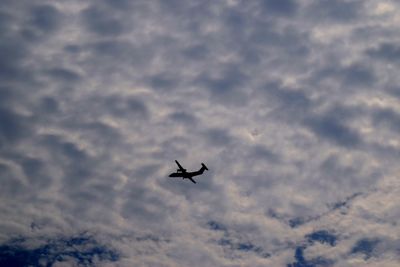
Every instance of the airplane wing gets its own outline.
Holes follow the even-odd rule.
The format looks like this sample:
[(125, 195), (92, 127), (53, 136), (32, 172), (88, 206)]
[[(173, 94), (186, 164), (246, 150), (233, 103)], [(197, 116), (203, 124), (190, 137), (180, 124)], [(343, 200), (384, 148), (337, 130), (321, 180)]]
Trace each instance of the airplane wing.
[(185, 171), (186, 171), (180, 164), (176, 159), (175, 161), (179, 168), (182, 172)]
[(196, 181), (191, 178), (187, 178), (190, 180), (194, 183), (196, 184)]

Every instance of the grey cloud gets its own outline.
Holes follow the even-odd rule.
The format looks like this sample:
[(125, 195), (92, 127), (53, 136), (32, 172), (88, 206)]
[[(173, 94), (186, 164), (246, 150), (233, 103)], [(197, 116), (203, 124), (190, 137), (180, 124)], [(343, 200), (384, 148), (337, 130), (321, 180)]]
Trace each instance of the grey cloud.
[(140, 1), (137, 1), (133, 2), (129, 0), (102, 0), (107, 6), (107, 7), (111, 8), (115, 8), (125, 10), (130, 10), (132, 7), (132, 5), (137, 4), (137, 6), (144, 3), (140, 3)]
[(196, 45), (192, 45), (183, 49), (182, 52), (182, 53), (186, 60), (187, 59), (195, 61), (203, 60), (207, 58), (210, 52), (209, 53), (209, 48), (204, 44), (198, 44)]
[[(7, 1), (0, 13), (0, 117), (1, 241), (16, 236), (64, 235), (70, 246), (49, 237), (58, 248), (46, 254), (51, 262), (55, 250), (70, 265), (92, 260), (92, 264), (191, 266), (209, 265), (214, 266), (327, 266), (337, 264), (346, 267), (353, 258), (371, 256), (366, 261), (380, 260), (383, 266), (398, 249), (398, 240), (389, 240), (398, 219), (398, 213), (382, 195), (396, 197), (396, 181), (386, 177), (395, 172), (399, 150), (382, 136), (398, 134), (399, 115), (394, 104), (399, 95), (394, 73), (379, 75), (383, 63), (397, 63), (396, 27), (390, 24), (392, 16), (376, 16), (364, 8), (375, 3), (356, 0), (310, 1), (208, 1), (204, 2), (103, 0), (84, 3), (77, 1), (52, 5), (39, 0), (33, 3), (26, 1)], [(70, 240), (68, 233), (90, 228), (100, 235), (107, 235), (123, 256), (101, 262), (88, 254), (96, 245), (81, 240), (82, 246)], [(168, 178), (169, 171), (176, 171), (173, 159), (178, 159), (186, 168), (197, 171), (203, 161), (211, 169), (196, 179), (197, 183)], [(368, 231), (372, 228), (380, 228), (379, 243), (368, 249), (360, 232)], [(395, 97), (384, 103), (388, 108), (372, 108), (361, 100), (377, 95)], [(380, 136), (371, 136), (360, 128), (366, 122), (375, 125)], [(17, 252), (31, 255), (32, 249), (45, 247), (19, 244)], [(250, 138), (245, 134), (253, 129), (259, 132)], [(321, 247), (325, 254), (310, 256), (308, 252), (316, 254)], [(65, 254), (60, 246), (75, 253)], [(341, 253), (327, 256), (330, 250)], [(373, 204), (382, 202), (378, 210)]]
[(79, 81), (81, 78), (81, 76), (77, 73), (75, 71), (63, 68), (53, 68), (47, 72), (49, 76), (57, 80), (59, 80), (63, 82), (66, 82), (71, 83)]
[(233, 137), (231, 137), (228, 131), (223, 129), (215, 128), (214, 129), (210, 129), (205, 132), (204, 135), (204, 136), (209, 143), (210, 144), (214, 146), (226, 146), (233, 141)]
[(61, 14), (54, 6), (48, 5), (40, 5), (38, 6), (34, 6), (31, 11), (31, 21), (32, 25), (45, 32), (49, 32), (53, 31), (58, 28), (61, 22), (60, 20), (61, 18)]
[(53, 155), (53, 159), (57, 159), (59, 168), (60, 166), (64, 177), (63, 181), (65, 186), (71, 188), (78, 188), (81, 182), (86, 180), (92, 172), (91, 163), (91, 159), (89, 155), (83, 150), (78, 147), (75, 143), (68, 141), (64, 140), (63, 136), (53, 135), (44, 135), (39, 138), (41, 139), (40, 143), (51, 151)]
[(2, 15), (0, 21), (0, 27), (4, 28), (0, 34), (0, 77), (4, 86), (6, 85), (17, 94), (22, 91), (23, 86), (29, 86), (32, 90), (36, 89), (36, 80), (34, 76), (35, 71), (30, 68), (29, 60), (31, 55), (32, 43), (25, 40), (24, 31), (26, 27), (24, 20), (27, 16), (29, 20), (29, 14), (25, 14), (26, 8), (21, 7), (21, 11), (24, 16), (22, 16), (16, 12), (11, 8), (3, 9), (6, 10)]
[(8, 30), (12, 20), (12, 16), (6, 12), (0, 11), (0, 29), (2, 30), (1, 33), (2, 35), (6, 33), (7, 33)]
[(267, 161), (273, 163), (277, 163), (281, 160), (280, 156), (275, 153), (266, 147), (262, 145), (260, 145), (253, 147), (251, 150), (250, 156), (252, 159), (253, 160), (258, 160)]
[[(396, 237), (390, 235), (385, 237), (365, 238), (368, 240), (373, 242), (373, 240), (378, 241), (376, 246), (373, 247), (373, 250), (372, 255), (377, 256), (377, 258), (384, 258), (386, 254), (387, 255), (397, 255), (397, 260), (398, 258), (398, 252), (400, 248), (400, 240)], [(354, 248), (358, 247), (356, 245), (361, 241), (359, 240), (354, 247)]]
[(0, 108), (0, 122), (1, 120), (0, 129), (0, 147), (3, 147), (16, 141), (23, 137), (29, 135), (32, 130), (27, 117), (20, 115), (13, 111), (5, 108)]
[(400, 131), (400, 114), (391, 109), (381, 109), (373, 112), (373, 119), (374, 125), (387, 127), (388, 128), (395, 132), (399, 133)]
[(293, 0), (262, 0), (261, 3), (262, 6), (268, 14), (276, 15), (292, 16), (297, 12), (298, 8), (298, 2), (297, 2)]
[[(38, 4), (29, 7), (29, 9), (25, 11), (29, 14), (26, 15), (27, 19), (24, 23), (23, 27), (21, 27), (20, 34), (24, 41), (32, 45), (37, 45), (41, 42), (51, 38), (53, 34), (62, 29), (64, 22), (65, 17), (63, 13), (56, 7), (52, 5), (48, 4)], [(25, 10), (26, 7), (23, 7), (22, 10)]]
[(374, 58), (380, 59), (386, 61), (395, 63), (399, 62), (400, 58), (400, 48), (397, 44), (391, 43), (382, 43), (376, 48), (371, 48), (366, 50), (366, 54)]
[[(136, 67), (146, 69), (152, 62), (156, 55), (156, 51), (154, 51), (154, 45), (140, 44), (135, 44), (129, 41), (123, 40), (104, 40), (96, 42), (93, 42), (83, 45), (73, 47), (72, 53), (77, 53), (78, 55), (85, 52), (88, 52), (89, 69), (95, 73), (101, 72), (107, 73), (109, 75), (113, 73), (124, 73), (124, 68)], [(130, 75), (136, 76), (134, 72)]]
[(392, 145), (388, 144), (385, 142), (372, 142), (368, 144), (368, 149), (376, 155), (380, 157), (381, 159), (385, 159), (388, 163), (392, 161), (394, 165), (395, 160), (399, 155), (400, 157), (400, 149), (397, 148)]
[(347, 123), (351, 123), (357, 120), (366, 114), (370, 114), (368, 108), (362, 106), (356, 105), (358, 106), (345, 105), (341, 103), (332, 103), (332, 105), (323, 113), (330, 117), (343, 122)]
[(323, 244), (327, 244), (331, 246), (335, 246), (337, 239), (336, 235), (326, 230), (319, 230), (314, 232), (313, 232), (304, 236), (306, 240), (303, 244), (296, 247), (294, 254), (295, 262), (287, 265), (289, 267), (313, 266), (334, 266), (335, 260), (322, 256), (318, 256), (310, 259), (305, 257), (304, 252), (308, 247), (313, 246), (316, 241)]
[(321, 173), (325, 173), (328, 179), (333, 179), (335, 183), (341, 183), (341, 188), (345, 183), (347, 188), (353, 188), (357, 186), (355, 183), (358, 177), (360, 179), (365, 177), (359, 177), (360, 176), (357, 170), (361, 167), (351, 166), (344, 166), (339, 160), (338, 156), (330, 156), (323, 161), (320, 167)]
[(46, 190), (51, 186), (53, 182), (52, 178), (49, 174), (45, 161), (42, 159), (35, 158), (22, 156), (17, 156), (14, 161), (20, 165), (29, 183), (29, 187), (38, 191)]
[(16, 91), (15, 93), (13, 89), (12, 91), (12, 87), (3, 86), (5, 87), (0, 87), (0, 101), (1, 107), (5, 108), (6, 106), (10, 105), (15, 98), (16, 96)]
[(337, 236), (334, 234), (326, 230), (320, 230), (306, 235), (305, 237), (307, 238), (308, 242), (312, 244), (314, 242), (326, 243), (330, 245), (331, 246), (335, 246), (337, 241)]
[[(43, 166), (45, 173), (52, 174), (51, 181), (47, 181), (46, 187), (50, 187), (52, 181), (57, 178), (59, 187), (61, 191), (60, 195), (65, 201), (61, 202), (57, 202), (53, 204), (56, 208), (63, 210), (80, 217), (82, 222), (90, 218), (91, 214), (91, 203), (96, 203), (102, 207), (111, 209), (114, 207), (117, 194), (113, 187), (118, 180), (115, 173), (118, 168), (109, 163), (110, 158), (100, 152), (100, 153), (93, 155), (73, 141), (66, 140), (65, 137), (57, 135), (42, 135), (39, 139), (39, 145), (52, 155), (46, 159), (46, 166)], [(33, 173), (29, 175), (34, 183), (35, 180), (40, 183), (46, 183), (46, 176), (35, 177)], [(109, 216), (103, 216), (101, 220), (108, 220)], [(95, 137), (94, 142), (98, 142)], [(101, 151), (108, 148), (104, 147)], [(105, 142), (110, 142), (110, 139)]]
[(309, 46), (309, 37), (307, 33), (295, 31), (292, 27), (286, 27), (282, 30), (278, 28), (278, 26), (270, 22), (254, 22), (254, 29), (252, 29), (249, 38), (249, 43), (245, 43), (246, 47), (249, 45), (254, 44), (258, 45), (259, 51), (255, 50), (255, 46), (250, 49), (245, 49), (249, 52), (257, 52), (257, 57), (266, 57), (258, 60), (273, 58), (276, 53), (282, 53), (280, 56), (284, 57), (289, 63), (296, 59), (297, 60), (305, 59), (310, 53)]
[(320, 70), (316, 71), (314, 76), (317, 81), (333, 80), (337, 83), (340, 83), (343, 87), (350, 88), (355, 88), (351, 90), (359, 90), (359, 88), (364, 90), (372, 87), (376, 83), (377, 79), (375, 72), (364, 63), (359, 62), (346, 66), (337, 66), (333, 64), (325, 67)]
[(387, 89), (387, 92), (391, 95), (400, 99), (400, 88), (394, 86), (392, 87)]
[[(88, 100), (90, 104), (81, 106), (76, 103), (61, 103), (57, 100), (65, 101), (67, 99), (56, 97), (44, 96), (38, 103), (36, 110), (36, 115), (37, 123), (55, 125), (62, 124), (65, 130), (79, 134), (84, 142), (91, 145), (103, 153), (106, 151), (110, 153), (116, 149), (124, 140), (120, 129), (101, 121), (99, 117), (105, 114), (115, 116), (119, 119), (130, 119), (134, 117), (135, 121), (139, 121), (143, 116), (139, 113), (130, 111), (126, 106), (125, 102), (121, 103), (122, 108), (114, 111), (109, 107), (105, 106), (102, 98), (96, 98)], [(58, 144), (71, 141), (63, 140), (63, 137), (49, 134), (38, 135), (38, 143), (42, 146), (48, 147), (49, 150), (56, 149), (55, 158), (60, 154), (58, 150)], [(60, 121), (58, 118), (63, 115), (67, 114)], [(55, 145), (53, 148), (51, 144)], [(71, 105), (70, 107), (66, 105)]]
[(228, 104), (241, 105), (245, 104), (248, 97), (243, 87), (248, 78), (237, 66), (232, 65), (230, 66), (221, 66), (221, 69), (217, 75), (209, 73), (204, 73), (197, 77), (195, 82), (204, 87), (208, 89), (211, 95), (211, 98), (223, 103)]
[(311, 259), (309, 259), (305, 258), (304, 253), (305, 248), (301, 246), (300, 246), (296, 248), (294, 255), (294, 257), (296, 261), (287, 265), (287, 267), (293, 267), (312, 266), (328, 266), (326, 267), (334, 266), (334, 261), (330, 259), (327, 259), (323, 257), (318, 257)]
[(364, 254), (364, 258), (367, 259), (374, 255), (374, 253), (375, 249), (380, 242), (380, 240), (376, 238), (371, 239), (369, 238), (365, 238), (358, 240), (351, 250), (351, 252), (349, 253), (354, 254), (359, 253)]
[(180, 78), (175, 75), (166, 73), (162, 73), (154, 75), (153, 75), (148, 78), (148, 83), (151, 87), (151, 88), (163, 90), (170, 90), (177, 87), (178, 83), (179, 83), (179, 79)]
[(127, 104), (128, 110), (133, 112), (134, 113), (138, 113), (143, 116), (145, 117), (149, 116), (149, 112), (147, 106), (145, 105), (143, 100), (136, 99), (134, 98), (129, 98), (131, 99), (127, 99)]
[(283, 87), (279, 82), (272, 82), (274, 83), (269, 83), (264, 86), (264, 89), (268, 96), (272, 97), (276, 100), (280, 101), (285, 108), (292, 109), (296, 109), (299, 111), (305, 111), (310, 108), (311, 103), (310, 99), (304, 91), (299, 90), (295, 90)]
[(198, 119), (194, 115), (187, 112), (181, 111), (176, 111), (178, 112), (174, 112), (168, 116), (168, 117), (174, 121), (183, 125), (189, 126), (190, 125), (194, 125), (197, 123)]
[(257, 246), (250, 242), (232, 240), (228, 238), (225, 237), (218, 240), (218, 245), (219, 245), (225, 249), (229, 250), (227, 257), (232, 257), (231, 253), (232, 254), (235, 256), (236, 253), (241, 252), (249, 253), (250, 252), (254, 253), (263, 258), (268, 258), (271, 256), (270, 253), (263, 251), (263, 249), (262, 248)]
[[(115, 137), (122, 136), (119, 128), (105, 122), (101, 119), (105, 116), (110, 116), (115, 119), (123, 121), (129, 121), (131, 125), (142, 123), (151, 118), (151, 112), (148, 106), (146, 97), (134, 95), (125, 95), (109, 94), (103, 94), (93, 95), (76, 100), (68, 99), (68, 96), (64, 98), (59, 98), (62, 102), (54, 102), (51, 100), (45, 100), (51, 96), (46, 96), (42, 99), (39, 109), (44, 113), (47, 105), (51, 105), (46, 108), (54, 108), (61, 112), (67, 112), (68, 116), (64, 117), (63, 124), (70, 130), (75, 131), (84, 132), (86, 137), (91, 140), (98, 139), (113, 141), (114, 145), (121, 139)], [(43, 113), (42, 116), (47, 115)]]
[(0, 189), (2, 196), (15, 197), (19, 198), (20, 197), (22, 193), (26, 192), (27, 188), (26, 188), (21, 180), (21, 179), (17, 174), (14, 169), (7, 165), (0, 163), (0, 171), (1, 181), (3, 185)]
[[(320, 212), (312, 211), (312, 215), (308, 209), (308, 213), (304, 212), (298, 212), (302, 215), (295, 216), (288, 214), (282, 214), (271, 208), (266, 212), (267, 216), (278, 220), (292, 228), (298, 228), (303, 226), (320, 220), (333, 214), (338, 211), (343, 215), (347, 214), (352, 207), (352, 203), (358, 198), (365, 194), (357, 192), (341, 199), (332, 203), (327, 203), (327, 209)], [(335, 186), (336, 180), (329, 177), (329, 181), (327, 186), (330, 191), (336, 191), (332, 189), (339, 186)], [(346, 191), (352, 191), (355, 186), (353, 181), (354, 177), (350, 177), (346, 182), (351, 185), (346, 186), (350, 189)], [(311, 242), (314, 237), (310, 236), (308, 241)], [(329, 197), (327, 193), (325, 201), (328, 201)], [(348, 192), (340, 192), (346, 194)], [(335, 197), (338, 197), (337, 194), (335, 194)], [(330, 234), (335, 234), (329, 231)], [(321, 174), (322, 177), (325, 174)], [(348, 179), (345, 176), (344, 179)]]
[(101, 41), (96, 43), (90, 44), (89, 48), (93, 48), (93, 50), (103, 57), (106, 56), (110, 56), (114, 57), (115, 55), (118, 59), (122, 59), (124, 57), (128, 56), (131, 51), (132, 51), (133, 45), (133, 44), (127, 41), (121, 41), (115, 40), (117, 41)]
[[(131, 186), (127, 195), (124, 201), (121, 211), (121, 215), (127, 219), (133, 220), (139, 224), (144, 225), (148, 225), (152, 224), (154, 226), (158, 222), (162, 221), (166, 219), (167, 214), (172, 215), (174, 211), (174, 206), (170, 205), (159, 196), (144, 186), (138, 183), (134, 186)], [(143, 180), (147, 177), (142, 175), (137, 177), (137, 181)], [(168, 211), (167, 213), (164, 211)]]
[(328, 208), (329, 206), (331, 211), (336, 211), (334, 210), (340, 209), (342, 213), (346, 211), (344, 210), (349, 208), (351, 203), (353, 200), (363, 194), (358, 192), (351, 195), (352, 196), (347, 197), (343, 200), (341, 200), (331, 204), (328, 204)]
[(318, 137), (332, 142), (340, 146), (350, 148), (354, 148), (358, 147), (363, 144), (363, 140), (361, 136), (357, 132), (357, 131), (347, 126), (337, 119), (333, 118), (329, 116), (319, 116), (307, 118), (305, 121), (305, 125)]
[(121, 139), (122, 139), (122, 136), (119, 130), (109, 125), (107, 125), (101, 122), (96, 121), (92, 122), (79, 124), (77, 127), (84, 132), (87, 132), (90, 137), (89, 139), (95, 144), (99, 145), (101, 147), (106, 147), (108, 143), (109, 144)]
[(229, 228), (225, 225), (216, 221), (212, 220), (206, 223), (209, 229), (218, 232), (221, 236), (215, 240), (210, 240), (214, 243), (215, 242), (226, 251), (225, 252), (227, 258), (232, 257), (239, 257), (239, 253), (253, 253), (259, 257), (264, 258), (268, 258), (272, 255), (265, 250), (261, 244), (257, 245), (246, 237), (246, 235), (241, 236), (241, 234), (234, 229), (236, 228)]
[(324, 0), (320, 1), (315, 1), (310, 5), (308, 13), (310, 17), (315, 18), (319, 21), (329, 20), (337, 22), (342, 22), (346, 23), (352, 21), (356, 19), (363, 14), (363, 1), (355, 0)]
[(225, 231), (227, 230), (226, 226), (225, 226), (222, 224), (213, 220), (212, 220), (207, 223), (208, 227), (212, 230), (219, 231)]
[(45, 113), (50, 114), (54, 114), (58, 112), (59, 110), (59, 105), (58, 101), (54, 98), (49, 96), (45, 97), (43, 97), (40, 102), (40, 110), (41, 110)]
[(0, 41), (0, 76), (4, 82), (9, 81), (17, 81), (22, 78), (26, 79), (29, 78), (26, 70), (21, 66), (22, 60), (28, 56), (28, 48), (15, 37), (9, 37)]
[(156, 164), (149, 164), (142, 166), (135, 170), (134, 171), (132, 176), (138, 181), (139, 181), (142, 179), (144, 179), (155, 176), (157, 172), (160, 168), (160, 165)]
[[(242, 4), (243, 8), (242, 10), (230, 8), (224, 9), (223, 18), (224, 25), (229, 33), (233, 34), (237, 33), (236, 34), (238, 39), (242, 41), (242, 38), (245, 37), (244, 32), (246, 28), (246, 26), (249, 26), (249, 22), (251, 21), (251, 16), (245, 16), (250, 14), (247, 13), (247, 12), (245, 3), (243, 6), (243, 3), (239, 3), (239, 5)], [(240, 36), (237, 34), (238, 33), (240, 33)]]
[(95, 6), (91, 6), (82, 12), (82, 16), (85, 24), (88, 30), (97, 34), (107, 36), (116, 36), (121, 34), (126, 31), (126, 29), (122, 19), (116, 14), (112, 14), (112, 10)]
[(126, 97), (122, 97), (113, 95), (102, 98), (99, 98), (95, 101), (102, 104), (100, 105), (103, 107), (99, 107), (99, 110), (109, 111), (112, 114), (117, 117), (125, 117), (136, 116), (137, 118), (146, 119), (150, 116), (150, 112), (145, 103), (142, 99), (130, 96)]
[(65, 52), (70, 54), (73, 55), (78, 54), (76, 53), (82, 52), (83, 48), (80, 46), (76, 44), (67, 44), (69, 45), (65, 45), (63, 49), (64, 49)]
[(266, 84), (261, 87), (258, 91), (262, 97), (266, 99), (267, 103), (271, 105), (275, 109), (270, 115), (279, 120), (292, 121), (290, 122), (298, 123), (311, 112), (315, 104), (311, 100), (305, 90), (301, 89), (293, 89), (284, 87), (281, 83), (277, 81), (273, 81)]
[(291, 228), (295, 228), (300, 226), (315, 219), (316, 218), (310, 217), (312, 218), (308, 217), (306, 218), (300, 217), (296, 217), (291, 219), (290, 220), (289, 218), (288, 223)]
[(54, 146), (58, 146), (59, 149), (60, 147), (60, 152), (66, 156), (68, 158), (77, 162), (82, 162), (82, 161), (87, 159), (88, 157), (85, 152), (77, 147), (74, 143), (61, 141), (62, 140), (56, 140), (60, 138), (56, 136), (49, 136), (48, 139), (50, 145)]
[(344, 77), (346, 84), (355, 85), (365, 85), (369, 86), (373, 84), (376, 80), (376, 76), (375, 76), (374, 72), (365, 66), (360, 64), (354, 64), (350, 66), (345, 68), (341, 71)]

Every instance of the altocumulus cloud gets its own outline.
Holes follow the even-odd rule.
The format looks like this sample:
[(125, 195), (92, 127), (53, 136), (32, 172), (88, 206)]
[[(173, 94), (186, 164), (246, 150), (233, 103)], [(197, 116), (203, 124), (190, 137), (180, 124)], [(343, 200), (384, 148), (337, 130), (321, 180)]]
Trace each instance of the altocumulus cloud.
[[(400, 153), (399, 132), (400, 112), (398, 24), (399, 2), (392, 0), (380, 1), (338, 0), (330, 1), (298, 0), (144, 1), (112, 0), (86, 1), (5, 1), (0, 10), (0, 227), (0, 262), (6, 264), (53, 266), (397, 266), (400, 260), (399, 219), (400, 191), (398, 157)], [(188, 169), (196, 169), (204, 161), (211, 170), (200, 177), (197, 185), (167, 178), (176, 158)]]

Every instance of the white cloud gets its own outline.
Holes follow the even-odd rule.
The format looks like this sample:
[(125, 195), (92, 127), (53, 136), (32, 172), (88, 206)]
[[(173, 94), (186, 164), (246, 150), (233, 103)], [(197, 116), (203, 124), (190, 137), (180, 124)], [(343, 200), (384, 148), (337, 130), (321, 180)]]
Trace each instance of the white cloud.
[[(400, 117), (397, 67), (399, 54), (395, 11), (399, 6), (392, 0), (377, 4), (373, 1), (238, 1), (214, 2), (142, 1), (52, 2), (39, 0), (32, 2), (10, 2), (0, 9), (0, 78), (0, 192), (2, 220), (0, 224), (2, 249), (15, 237), (21, 236), (32, 241), (78, 235), (87, 231), (101, 245), (119, 253), (118, 263), (122, 266), (283, 266), (297, 262), (317, 265), (319, 261), (340, 266), (391, 265), (398, 259), (395, 251), (399, 245), (397, 223), (400, 215), (395, 206), (399, 202), (397, 157), (399, 153), (398, 134)], [(189, 169), (197, 169), (202, 161), (211, 169), (196, 179), (197, 185), (166, 177), (175, 169), (175, 158)], [(335, 245), (324, 244), (320, 238), (335, 238)], [(77, 264), (80, 260), (69, 254), (65, 261)], [(94, 264), (106, 266), (114, 262), (100, 259)], [(309, 236), (318, 233), (314, 240)]]

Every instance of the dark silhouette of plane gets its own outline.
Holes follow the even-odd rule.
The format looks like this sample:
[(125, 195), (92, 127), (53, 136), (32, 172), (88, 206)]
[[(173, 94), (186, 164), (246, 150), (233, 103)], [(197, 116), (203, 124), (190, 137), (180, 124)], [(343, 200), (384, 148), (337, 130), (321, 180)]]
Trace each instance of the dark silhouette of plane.
[(196, 181), (191, 178), (194, 176), (195, 176), (203, 174), (204, 170), (208, 170), (208, 169), (204, 163), (201, 163), (202, 167), (201, 166), (200, 170), (192, 172), (187, 172), (187, 170), (183, 168), (177, 160), (175, 160), (175, 161), (179, 168), (178, 167), (177, 172), (173, 173), (170, 174), (169, 177), (182, 177), (182, 179), (188, 179), (194, 183), (196, 183)]

